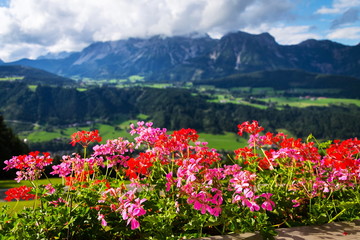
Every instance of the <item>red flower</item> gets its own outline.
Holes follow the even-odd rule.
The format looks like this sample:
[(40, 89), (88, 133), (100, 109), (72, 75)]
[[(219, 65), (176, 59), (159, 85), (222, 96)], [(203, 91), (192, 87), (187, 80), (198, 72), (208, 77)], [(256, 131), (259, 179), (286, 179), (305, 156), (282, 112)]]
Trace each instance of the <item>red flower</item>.
[(93, 183), (93, 185), (104, 184), (105, 184), (107, 190), (108, 189), (111, 187), (109, 181), (106, 179), (102, 179), (104, 180), (95, 180)]
[(256, 134), (264, 130), (264, 128), (260, 126), (259, 126), (258, 122), (253, 120), (251, 124), (248, 121), (238, 125), (238, 135), (242, 136), (244, 131), (252, 135)]
[[(75, 176), (74, 177), (70, 176), (69, 177), (65, 177), (65, 185), (71, 187), (71, 189), (76, 189), (75, 185), (82, 187), (87, 187), (87, 185), (82, 183), (86, 183), (89, 176), (90, 175), (94, 173), (94, 170), (89, 170), (87, 171), (83, 171), (79, 173), (75, 174)], [(77, 185), (79, 184), (84, 184), (82, 185)]]
[(98, 132), (98, 130), (90, 131), (86, 131), (82, 130), (84, 131), (79, 131), (71, 135), (72, 142), (71, 140), (70, 144), (73, 146), (75, 146), (77, 142), (85, 148), (92, 142), (101, 142), (102, 140)]
[(23, 186), (22, 186), (17, 188), (12, 188), (6, 191), (5, 194), (8, 196), (4, 199), (7, 201), (12, 201), (10, 200), (15, 199), (18, 201), (21, 199), (25, 200), (34, 199), (35, 195), (28, 192), (30, 192), (32, 188), (31, 187)]
[(179, 142), (188, 143), (190, 140), (194, 142), (198, 140), (199, 137), (196, 131), (197, 130), (191, 129), (180, 129), (182, 130), (174, 131), (174, 132), (171, 136), (177, 141)]
[(247, 147), (243, 147), (245, 148), (240, 148), (234, 151), (236, 155), (236, 159), (241, 159), (248, 160), (250, 158), (257, 157), (258, 159), (258, 154), (256, 154), (252, 151), (254, 150)]
[(355, 171), (358, 167), (357, 162), (357, 157), (360, 152), (360, 140), (355, 138), (353, 139), (348, 139), (343, 141), (335, 140), (334, 144), (330, 145), (328, 149), (326, 150), (327, 154), (324, 158), (324, 162), (327, 167), (333, 167), (338, 170), (341, 169), (347, 169), (351, 172)]
[(154, 154), (150, 153), (151, 152), (147, 152), (145, 153), (140, 153), (138, 157), (129, 159), (127, 163), (129, 168), (126, 171), (126, 175), (129, 176), (130, 179), (137, 179), (139, 175), (140, 174), (145, 175), (148, 173), (148, 169), (153, 165), (152, 163), (152, 159), (155, 157)]

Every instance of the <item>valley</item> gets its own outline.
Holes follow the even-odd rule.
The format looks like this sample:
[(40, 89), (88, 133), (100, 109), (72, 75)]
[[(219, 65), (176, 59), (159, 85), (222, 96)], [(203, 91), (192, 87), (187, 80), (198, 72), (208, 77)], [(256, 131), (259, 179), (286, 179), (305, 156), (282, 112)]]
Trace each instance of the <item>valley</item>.
[[(315, 111), (321, 106), (320, 112), (327, 109), (330, 113), (339, 109), (348, 112), (347, 108), (359, 111), (360, 99), (320, 97), (339, 92), (332, 89), (301, 89), (279, 90), (269, 87), (258, 88), (246, 87), (225, 89), (207, 85), (193, 86), (191, 82), (180, 84), (160, 83), (143, 83), (140, 77), (135, 77), (136, 80), (131, 81), (127, 79), (121, 80), (105, 80), (99, 81), (89, 80), (80, 82), (75, 86), (63, 88), (53, 87), (47, 87), (39, 91), (47, 94), (55, 102), (67, 102), (72, 99), (56, 100), (55, 95), (61, 96), (48, 90), (60, 91), (67, 96), (75, 91), (83, 101), (86, 95), (93, 96), (95, 92), (99, 92), (98, 99), (92, 98), (89, 103), (90, 110), (100, 102), (104, 101), (102, 91), (120, 96), (127, 93), (124, 97), (124, 102), (117, 106), (122, 109), (123, 104), (127, 104), (125, 100), (131, 95), (135, 100), (146, 92), (151, 95), (151, 101), (159, 103), (158, 110), (150, 111), (145, 114), (139, 109), (143, 104), (141, 100), (137, 105), (136, 100), (132, 102), (133, 110), (131, 114), (125, 112), (117, 117), (111, 116), (116, 114), (110, 108), (106, 119), (99, 117), (98, 113), (94, 113), (98, 120), (91, 120), (92, 118), (73, 120), (65, 124), (60, 121), (54, 121), (54, 117), (46, 118), (41, 122), (34, 119), (33, 122), (6, 120), (7, 124), (15, 129), (18, 136), (25, 141), (34, 150), (46, 151), (73, 150), (69, 144), (69, 136), (76, 131), (98, 129), (105, 143), (107, 139), (122, 137), (132, 139), (129, 133), (129, 124), (139, 121), (153, 121), (157, 124), (163, 120), (163, 125), (155, 125), (159, 127), (167, 127), (171, 131), (196, 123), (200, 136), (200, 141), (209, 142), (209, 146), (220, 150), (232, 151), (246, 144), (245, 140), (236, 135), (236, 125), (241, 121), (246, 121), (256, 114), (258, 119), (264, 118), (265, 126), (273, 126), (272, 129), (285, 131), (292, 136), (299, 136), (306, 137), (306, 134), (319, 134), (315, 132), (304, 132), (303, 128), (284, 127), (284, 122), (277, 123), (273, 120), (266, 119), (267, 112), (273, 112), (275, 116), (284, 112), (287, 117), (293, 119), (300, 117), (291, 115), (288, 111), (297, 109), (301, 115), (306, 114), (305, 119), (308, 114), (310, 106)], [(160, 107), (167, 107), (167, 101), (180, 100), (176, 98), (177, 94), (188, 96), (182, 99), (187, 104), (194, 99), (209, 111), (227, 112), (228, 111), (214, 110), (212, 106), (229, 106), (233, 109), (243, 106), (240, 114), (246, 111), (253, 111), (247, 117), (237, 121), (223, 121), (234, 125), (230, 128), (209, 126), (210, 122), (216, 125), (217, 119), (212, 119), (211, 114), (201, 120), (190, 113), (200, 110), (195, 108), (189, 109), (186, 118), (181, 114), (184, 110), (180, 103), (172, 102), (169, 109), (177, 108), (181, 115), (174, 115), (170, 125)], [(38, 85), (27, 85), (28, 90), (32, 93), (38, 93)], [(100, 104), (99, 111), (104, 113), (108, 111), (106, 105)], [(181, 125), (173, 120), (181, 121), (181, 119), (186, 119)], [(327, 125), (321, 121), (319, 123), (322, 128)], [(155, 107), (156, 103), (147, 102)], [(159, 98), (158, 93), (165, 96)], [(205, 122), (208, 127), (203, 127)], [(325, 136), (318, 135), (321, 139)], [(224, 113), (227, 117), (230, 113)], [(137, 112), (137, 115), (130, 116)], [(255, 111), (250, 109), (260, 109)]]
[(251, 34), (243, 32), (233, 32), (225, 35), (220, 39), (214, 39), (206, 35), (195, 37), (186, 36), (135, 38), (124, 40), (93, 43), (79, 52), (70, 53), (58, 58), (23, 59), (13, 62), (0, 62), (0, 113), (7, 123), (20, 138), (26, 140), (31, 149), (44, 151), (69, 150), (68, 138), (73, 132), (83, 129), (99, 129), (105, 140), (116, 137), (130, 137), (127, 130), (128, 124), (137, 120), (152, 121), (157, 127), (166, 128), (170, 131), (185, 128), (195, 128), (211, 146), (219, 149), (232, 150), (243, 144), (241, 138), (236, 136), (237, 124), (247, 121), (258, 120), (269, 131), (284, 130), (292, 136), (305, 138), (311, 133), (319, 139), (342, 139), (360, 136), (360, 100), (359, 45), (347, 46), (326, 40), (308, 40), (295, 45), (280, 45), (269, 33)]

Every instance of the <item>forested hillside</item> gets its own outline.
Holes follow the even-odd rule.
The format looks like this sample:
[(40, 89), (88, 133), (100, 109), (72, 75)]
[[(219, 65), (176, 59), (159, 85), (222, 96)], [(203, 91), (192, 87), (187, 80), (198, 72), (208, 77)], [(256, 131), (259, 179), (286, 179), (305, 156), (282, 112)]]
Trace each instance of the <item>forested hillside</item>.
[(298, 137), (305, 137), (311, 133), (318, 138), (348, 138), (360, 136), (360, 108), (354, 105), (321, 107), (295, 108), (285, 107), (283, 111), (273, 108), (261, 109), (239, 104), (224, 104), (208, 102), (206, 96), (196, 95), (189, 90), (172, 88), (161, 89), (138, 87), (128, 88), (98, 87), (90, 88), (84, 91), (80, 91), (75, 88), (67, 88), (43, 86), (38, 86), (35, 91), (30, 89), (24, 83), (0, 82), (0, 103), (2, 113), (7, 120), (13, 120), (36, 123), (43, 125), (67, 125), (89, 121), (95, 121), (111, 123), (122, 120), (133, 119), (140, 113), (145, 114), (159, 127), (165, 127), (169, 129), (193, 128), (200, 132), (219, 133), (226, 131), (236, 132), (236, 125), (244, 121), (258, 120), (267, 130), (272, 131), (281, 128), (285, 128)]
[(57, 85), (61, 86), (65, 85), (74, 84), (74, 80), (56, 75), (52, 73), (46, 72), (46, 71), (30, 67), (17, 65), (11, 65), (7, 66), (0, 66), (0, 78), (9, 78), (14, 80), (15, 79), (20, 79), (28, 84), (40, 84)]
[[(0, 116), (0, 169), (3, 169), (5, 167), (4, 160), (8, 160), (9, 159), (13, 156), (28, 153), (29, 150), (26, 144), (16, 137), (10, 128), (6, 126), (3, 120), (3, 116)], [(10, 171), (12, 172), (2, 172), (0, 176), (0, 179), (5, 179), (9, 177), (14, 175), (14, 172)]]
[(331, 89), (336, 91), (326, 93), (327, 96), (351, 98), (359, 98), (360, 86), (360, 78), (335, 75), (319, 74), (292, 69), (292, 70), (259, 71), (250, 73), (236, 74), (220, 78), (214, 79), (201, 80), (193, 82), (194, 85), (211, 85), (217, 88), (222, 88), (226, 89), (244, 87), (254, 87), (252, 88), (261, 87), (270, 87), (276, 90), (281, 90), (302, 89), (305, 91), (311, 89)]

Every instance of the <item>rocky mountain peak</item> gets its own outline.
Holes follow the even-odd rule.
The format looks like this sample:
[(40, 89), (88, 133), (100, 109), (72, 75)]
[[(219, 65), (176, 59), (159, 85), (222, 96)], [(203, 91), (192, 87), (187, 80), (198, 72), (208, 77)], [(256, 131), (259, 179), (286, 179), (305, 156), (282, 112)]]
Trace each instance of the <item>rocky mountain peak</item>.
[(97, 78), (123, 78), (132, 75), (143, 75), (145, 79), (158, 80), (188, 80), (220, 77), (231, 74), (265, 70), (288, 69), (300, 69), (304, 71), (360, 77), (360, 55), (359, 46), (347, 46), (327, 40), (320, 41), (311, 39), (296, 45), (279, 45), (269, 33), (253, 34), (239, 31), (226, 34), (221, 39), (213, 39), (206, 35), (195, 33), (183, 36), (167, 36), (159, 35), (146, 38), (131, 38), (123, 40), (93, 43), (81, 52), (71, 54), (69, 57), (61, 59), (22, 60), (8, 64), (27, 65), (65, 76), (75, 76)]

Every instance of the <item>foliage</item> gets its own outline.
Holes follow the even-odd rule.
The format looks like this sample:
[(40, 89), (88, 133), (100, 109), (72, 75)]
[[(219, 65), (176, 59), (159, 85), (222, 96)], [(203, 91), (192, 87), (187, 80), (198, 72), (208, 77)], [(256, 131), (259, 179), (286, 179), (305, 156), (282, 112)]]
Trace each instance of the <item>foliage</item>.
[[(305, 137), (310, 134), (315, 134), (319, 139), (350, 138), (360, 135), (360, 108), (353, 105), (349, 106), (344, 105), (338, 106), (297, 108), (285, 106), (280, 110), (274, 108), (260, 109), (243, 105), (210, 103), (206, 96), (193, 96), (189, 90), (181, 89), (127, 88), (120, 89), (107, 87), (90, 88), (82, 93), (73, 88), (57, 88), (45, 86), (39, 86), (33, 93), (26, 85), (18, 83), (6, 83), (0, 82), (0, 103), (5, 119), (17, 120), (16, 124), (9, 121), (12, 127), (19, 127), (21, 123), (30, 123), (27, 128), (16, 129), (20, 131), (35, 129), (36, 123), (49, 129), (53, 126), (61, 126), (80, 125), (88, 122), (92, 128), (92, 123), (99, 122), (116, 126), (121, 121), (135, 118), (140, 114), (146, 114), (151, 121), (170, 130), (174, 130), (182, 128), (193, 128), (200, 132), (219, 134), (225, 132), (236, 132), (236, 123), (256, 119), (261, 121), (264, 126), (271, 131), (281, 128), (285, 128), (297, 137)], [(38, 138), (43, 139), (39, 134)]]
[[(261, 231), (268, 237), (272, 235), (274, 227), (318, 224), (340, 220), (352, 220), (359, 217), (360, 199), (358, 182), (360, 170), (359, 163), (360, 141), (355, 138), (342, 141), (338, 140), (319, 143), (311, 136), (304, 142), (300, 139), (291, 138), (282, 133), (262, 133), (263, 129), (257, 121), (243, 123), (238, 125), (238, 135), (249, 134), (248, 147), (236, 149), (232, 165), (225, 163), (217, 151), (207, 147), (207, 143), (198, 141), (199, 136), (194, 129), (184, 129), (168, 134), (166, 129), (154, 128), (151, 123), (138, 122), (137, 126), (131, 125), (131, 134), (135, 136), (134, 141), (125, 140), (121, 137), (93, 147), (93, 154), (88, 157), (86, 149), (90, 143), (101, 139), (97, 131), (74, 133), (72, 141), (84, 147), (84, 157), (77, 154), (63, 156), (61, 163), (53, 166), (53, 175), (58, 175), (63, 178), (65, 184), (55, 184), (39, 185), (37, 180), (50, 160), (48, 154), (32, 153), (27, 156), (16, 156), (6, 162), (8, 169), (17, 168), (22, 179), (32, 180), (33, 188), (12, 189), (8, 191), (8, 199), (35, 198), (34, 207), (12, 214), (4, 207), (0, 214), (4, 220), (0, 225), (0, 235), (13, 239), (175, 239), (199, 237), (209, 235), (255, 231)], [(28, 172), (37, 174), (22, 174)]]
[(18, 65), (2, 65), (0, 68), (0, 80), (14, 81), (25, 82), (28, 84), (47, 84), (61, 86), (75, 84), (74, 80), (68, 78), (62, 77), (52, 73), (35, 68), (22, 66)]
[[(0, 167), (1, 169), (5, 167), (4, 163), (4, 160), (9, 159), (11, 156), (16, 155), (22, 154), (28, 152), (29, 150), (26, 144), (19, 139), (13, 132), (4, 122), (2, 117), (0, 115)], [(12, 177), (11, 176), (11, 174), (5, 173), (0, 174), (0, 179), (4, 179)]]
[(242, 88), (251, 86), (251, 88), (272, 88), (276, 91), (282, 90), (291, 91), (303, 91), (308, 94), (311, 92), (312, 96), (317, 93), (313, 90), (318, 90), (331, 89), (337, 91), (328, 91), (327, 96), (350, 98), (358, 98), (358, 93), (360, 86), (360, 80), (354, 77), (335, 75), (329, 75), (317, 73), (306, 72), (301, 70), (287, 69), (273, 70), (261, 71), (246, 73), (239, 73), (215, 79), (210, 79), (195, 81), (193, 85), (209, 85), (218, 88), (230, 89), (231, 88)]

